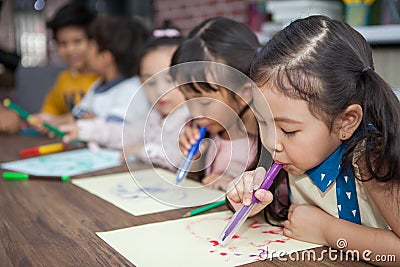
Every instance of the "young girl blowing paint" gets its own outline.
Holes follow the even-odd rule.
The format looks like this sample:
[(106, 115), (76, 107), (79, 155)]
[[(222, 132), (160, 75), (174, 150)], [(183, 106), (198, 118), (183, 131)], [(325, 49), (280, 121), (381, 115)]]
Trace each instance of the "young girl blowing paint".
[[(261, 138), (264, 145), (272, 154), (275, 162), (282, 163), (288, 175), (289, 192), (291, 205), (280, 215), (287, 218), (283, 223), (285, 235), (296, 239), (348, 250), (371, 251), (368, 256), (372, 261), (378, 255), (395, 255), (398, 260), (400, 256), (400, 208), (399, 204), (400, 158), (400, 126), (400, 103), (390, 87), (375, 71), (370, 47), (361, 34), (343, 22), (330, 19), (324, 16), (312, 16), (295, 21), (273, 37), (252, 64), (251, 77), (261, 90), (254, 90), (254, 106), (261, 132)], [(250, 202), (252, 189), (260, 183), (265, 172), (247, 172), (231, 185), (228, 197), (231, 204), (236, 208), (242, 203), (247, 206)], [(273, 198), (269, 191), (257, 190), (254, 195), (262, 202), (253, 210), (253, 215), (261, 211)], [(394, 262), (375, 262), (374, 264), (399, 265)], [(339, 241), (344, 239), (348, 242), (345, 248)], [(274, 209), (269, 209), (269, 214), (275, 218)]]

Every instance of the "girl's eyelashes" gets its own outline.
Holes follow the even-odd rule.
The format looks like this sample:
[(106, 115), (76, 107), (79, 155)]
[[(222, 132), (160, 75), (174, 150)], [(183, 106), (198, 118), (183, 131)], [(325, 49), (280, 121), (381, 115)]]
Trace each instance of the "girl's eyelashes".
[(285, 135), (290, 136), (296, 135), (294, 134), (298, 131), (285, 131), (285, 130), (281, 128), (282, 131)]

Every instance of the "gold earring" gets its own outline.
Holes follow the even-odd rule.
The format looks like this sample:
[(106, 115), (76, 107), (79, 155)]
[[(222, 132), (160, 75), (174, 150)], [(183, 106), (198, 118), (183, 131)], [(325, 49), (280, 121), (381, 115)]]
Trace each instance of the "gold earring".
[(341, 135), (342, 139), (345, 139), (346, 137), (346, 133), (342, 133)]

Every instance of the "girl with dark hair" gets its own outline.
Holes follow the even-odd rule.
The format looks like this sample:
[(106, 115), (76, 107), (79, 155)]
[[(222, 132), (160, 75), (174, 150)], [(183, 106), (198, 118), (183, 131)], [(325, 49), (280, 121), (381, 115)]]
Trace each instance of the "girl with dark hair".
[[(251, 77), (261, 90), (254, 90), (254, 106), (264, 146), (271, 152), (275, 161), (284, 165), (288, 180), (291, 205), (277, 217), (270, 208), (267, 213), (275, 218), (284, 218), (284, 235), (297, 239), (347, 250), (370, 251), (369, 258), (373, 260), (376, 255), (393, 255), (400, 258), (400, 210), (399, 206), (400, 180), (400, 103), (390, 87), (375, 71), (370, 47), (362, 35), (345, 23), (322, 16), (312, 16), (293, 22), (270, 40), (252, 64)], [(253, 188), (261, 182), (264, 172), (248, 172), (234, 184), (227, 197), (236, 209), (241, 203), (247, 205)], [(269, 191), (257, 190), (254, 195), (261, 201), (253, 211), (253, 215), (261, 211), (273, 198)], [(348, 246), (343, 245), (343, 238)]]
[(178, 143), (178, 137), (179, 131), (189, 117), (189, 112), (186, 106), (183, 104), (185, 100), (183, 95), (178, 89), (174, 87), (171, 77), (168, 72), (168, 67), (170, 66), (173, 53), (184, 38), (178, 29), (164, 25), (167, 27), (159, 28), (154, 30), (152, 36), (147, 42), (141, 54), (139, 74), (142, 83), (152, 108), (146, 120), (144, 132), (144, 141), (137, 144), (130, 144), (129, 139), (129, 131), (137, 131), (137, 129), (131, 129), (125, 128), (124, 136), (126, 136), (124, 143), (124, 158), (133, 158), (175, 171), (180, 159)]
[[(250, 167), (257, 158), (258, 146), (258, 130), (255, 119), (248, 105), (251, 94), (251, 86), (250, 79), (241, 81), (235, 84), (237, 88), (233, 89), (222, 84), (218, 84), (210, 77), (220, 77), (226, 74), (230, 69), (234, 69), (248, 78), (251, 60), (257, 52), (260, 45), (255, 34), (246, 25), (227, 18), (216, 17), (206, 20), (193, 29), (186, 40), (177, 49), (172, 60), (172, 66), (183, 64), (179, 67), (171, 68), (171, 74), (178, 83), (184, 76), (185, 82), (179, 86), (185, 97), (193, 119), (182, 131), (179, 142), (182, 151), (186, 153), (197, 140), (199, 133), (199, 127), (207, 127), (207, 132), (213, 144), (206, 147), (202, 145), (202, 151), (207, 150), (204, 161), (205, 175), (202, 179), (202, 183), (216, 189), (225, 190), (228, 183), (235, 177)], [(199, 64), (191, 70), (187, 70), (185, 66), (193, 66), (187, 62), (195, 62)], [(207, 66), (207, 62), (220, 63), (215, 65)], [(235, 77), (226, 77), (228, 80)]]

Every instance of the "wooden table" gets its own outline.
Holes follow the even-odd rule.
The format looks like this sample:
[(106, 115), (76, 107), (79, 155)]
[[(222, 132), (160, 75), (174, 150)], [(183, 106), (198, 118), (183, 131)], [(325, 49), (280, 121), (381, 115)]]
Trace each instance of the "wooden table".
[[(185, 213), (191, 209), (187, 208), (136, 217), (70, 183), (66, 183), (46, 181), (5, 181), (0, 178), (0, 266), (4, 267), (9, 266), (133, 266), (132, 264), (98, 237), (95, 232), (111, 230), (180, 218)], [(18, 153), (20, 149), (56, 142), (44, 137), (14, 136), (0, 136), (0, 163), (18, 159)], [(276, 260), (253, 263), (247, 266), (281, 266), (285, 265), (298, 266), (370, 266), (362, 262), (330, 261), (326, 256), (323, 261), (310, 262), (298, 261), (289, 261), (284, 262)], [(128, 170), (126, 166), (122, 166), (75, 177), (124, 172)], [(317, 256), (321, 254), (323, 247), (315, 250)], [(220, 207), (212, 211), (224, 210), (226, 207)], [(147, 166), (138, 164), (137, 168), (141, 169)], [(162, 266), (162, 258), (159, 265)]]

